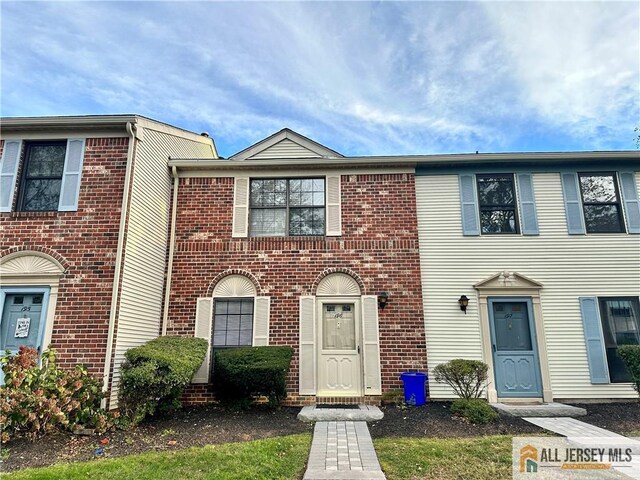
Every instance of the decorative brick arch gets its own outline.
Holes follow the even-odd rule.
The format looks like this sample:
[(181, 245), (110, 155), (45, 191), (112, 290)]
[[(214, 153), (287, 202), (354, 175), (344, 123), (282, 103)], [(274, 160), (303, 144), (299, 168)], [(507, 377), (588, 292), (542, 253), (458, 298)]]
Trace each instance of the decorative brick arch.
[(211, 281), (207, 290), (207, 296), (212, 296), (215, 288), (217, 284), (225, 278), (231, 275), (240, 275), (250, 280), (253, 284), (259, 295), (263, 291), (258, 280), (250, 271), (242, 269), (229, 269), (219, 274)]
[(22, 252), (28, 253), (29, 252), (36, 252), (52, 258), (61, 265), (64, 270), (67, 274), (72, 265), (67, 259), (54, 250), (43, 246), (15, 246), (0, 252), (0, 259), (10, 255)]
[(365, 284), (359, 275), (352, 270), (348, 268), (340, 267), (332, 267), (324, 270), (314, 281), (311, 287), (311, 295), (315, 295), (319, 284), (323, 279), (332, 274), (339, 273), (345, 274), (353, 278), (357, 283), (360, 288), (362, 296), (366, 294), (366, 288)]

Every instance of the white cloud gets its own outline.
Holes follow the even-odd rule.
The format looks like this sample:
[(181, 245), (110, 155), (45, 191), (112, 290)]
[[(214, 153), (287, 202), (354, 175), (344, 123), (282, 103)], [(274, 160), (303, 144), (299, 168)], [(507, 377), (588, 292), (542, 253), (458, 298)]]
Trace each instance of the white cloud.
[(145, 2), (141, 3), (4, 3), (2, 22), (2, 114), (50, 114), (136, 112), (198, 131), (209, 130), (227, 155), (287, 125), (348, 155), (518, 149), (529, 149), (531, 132), (538, 132), (542, 142), (550, 132), (562, 131), (567, 145), (621, 145), (621, 130), (638, 111), (638, 5), (628, 3), (607, 8), (589, 4), (485, 3), (292, 3)]

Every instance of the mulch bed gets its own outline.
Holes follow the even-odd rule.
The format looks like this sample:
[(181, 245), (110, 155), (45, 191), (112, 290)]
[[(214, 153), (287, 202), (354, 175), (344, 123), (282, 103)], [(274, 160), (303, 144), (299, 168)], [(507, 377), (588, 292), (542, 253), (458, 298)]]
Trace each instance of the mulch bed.
[[(300, 408), (283, 408), (275, 411), (257, 407), (244, 412), (239, 412), (211, 405), (198, 407), (185, 408), (169, 418), (156, 418), (130, 431), (115, 431), (102, 435), (83, 436), (64, 433), (49, 435), (34, 442), (23, 439), (16, 439), (3, 446), (1, 470), (6, 471), (49, 465), (54, 463), (80, 461), (98, 458), (116, 457), (149, 451), (167, 451), (211, 444), (246, 441), (312, 431), (312, 425), (296, 420)], [(448, 402), (429, 402), (424, 407), (383, 406), (384, 419), (369, 424), (372, 437), (432, 437), (443, 438), (494, 435), (540, 435), (543, 430), (519, 418), (501, 414), (497, 421), (486, 425), (474, 425), (451, 415)], [(588, 415), (578, 419), (623, 434), (640, 430), (640, 402), (624, 403), (588, 404), (578, 405), (587, 409)]]
[(519, 418), (501, 414), (497, 421), (484, 425), (474, 425), (452, 415), (449, 408), (452, 403), (437, 401), (418, 407), (406, 407), (393, 405), (381, 407), (384, 413), (384, 418), (377, 422), (369, 424), (371, 434), (373, 438), (390, 437), (435, 437), (439, 438), (470, 437), (490, 435), (530, 435), (534, 436), (542, 432), (542, 429)]
[(8, 449), (10, 454), (3, 453), (0, 470), (7, 471), (49, 465), (55, 463), (90, 460), (96, 458), (117, 457), (149, 451), (168, 451), (212, 444), (247, 441), (312, 431), (312, 425), (298, 421), (296, 417), (300, 408), (284, 408), (277, 410), (269, 410), (265, 408), (256, 408), (243, 412), (233, 411), (211, 405), (207, 406), (186, 408), (173, 414), (171, 418), (158, 418), (145, 423), (130, 431), (114, 431), (101, 435), (84, 436), (67, 433), (49, 435), (32, 442), (25, 439), (16, 439), (3, 446), (3, 450)]
[(599, 427), (604, 428), (623, 435), (640, 435), (640, 406), (640, 402), (634, 401), (629, 402), (607, 403), (571, 404), (586, 409), (588, 413), (587, 416), (576, 418)]

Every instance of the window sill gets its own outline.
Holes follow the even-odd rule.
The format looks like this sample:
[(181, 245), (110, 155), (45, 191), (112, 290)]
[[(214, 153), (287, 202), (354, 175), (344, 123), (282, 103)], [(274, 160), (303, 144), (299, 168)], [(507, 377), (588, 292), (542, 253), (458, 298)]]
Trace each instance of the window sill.
[(12, 212), (7, 212), (11, 218), (54, 218), (58, 216), (62, 212), (56, 211), (14, 211)]

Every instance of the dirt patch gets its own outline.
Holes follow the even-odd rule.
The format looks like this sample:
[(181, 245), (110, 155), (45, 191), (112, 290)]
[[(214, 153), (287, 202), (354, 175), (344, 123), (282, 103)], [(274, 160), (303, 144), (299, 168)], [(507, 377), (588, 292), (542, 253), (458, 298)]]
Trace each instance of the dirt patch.
[(284, 408), (274, 411), (263, 408), (253, 408), (245, 412), (237, 412), (214, 406), (189, 407), (176, 413), (171, 418), (159, 418), (143, 424), (131, 431), (115, 431), (102, 435), (81, 436), (65, 433), (50, 435), (32, 442), (22, 439), (17, 439), (3, 446), (1, 471), (10, 471), (31, 467), (47, 466), (54, 463), (90, 460), (95, 458), (116, 457), (150, 451), (166, 451), (210, 444), (245, 441), (312, 431), (312, 425), (298, 421), (296, 417), (300, 408)]

